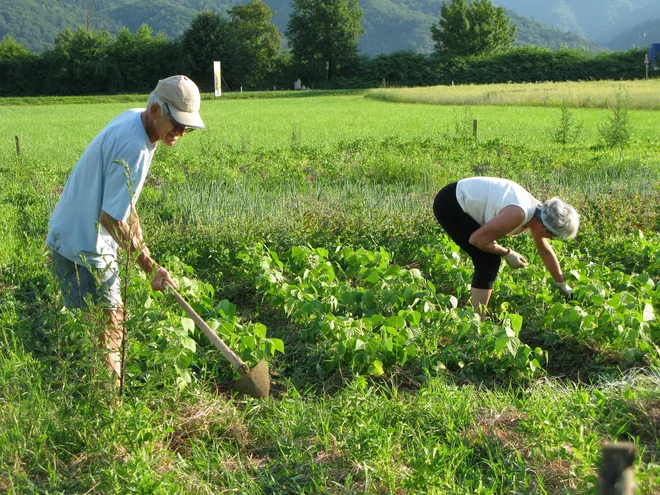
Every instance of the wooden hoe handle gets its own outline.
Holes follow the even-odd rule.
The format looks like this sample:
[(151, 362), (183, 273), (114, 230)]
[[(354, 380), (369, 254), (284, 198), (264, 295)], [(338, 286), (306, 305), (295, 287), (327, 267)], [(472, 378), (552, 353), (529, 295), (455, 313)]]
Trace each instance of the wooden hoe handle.
[(171, 291), (177, 302), (184, 310), (186, 313), (204, 333), (236, 370), (240, 374), (244, 376), (250, 373), (248, 365), (237, 356), (218, 336), (194, 310), (180, 295), (173, 286), (164, 281), (163, 286)]

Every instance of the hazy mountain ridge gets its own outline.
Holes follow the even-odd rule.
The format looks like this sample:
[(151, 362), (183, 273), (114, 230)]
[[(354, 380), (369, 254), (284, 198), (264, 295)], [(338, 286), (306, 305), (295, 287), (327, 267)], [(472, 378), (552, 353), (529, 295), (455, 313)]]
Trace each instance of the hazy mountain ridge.
[[(626, 49), (631, 47), (633, 43), (626, 47), (620, 37), (624, 32), (639, 29), (641, 25), (655, 18), (660, 18), (660, 0), (491, 0), (496, 4), (554, 27), (562, 31), (568, 31), (595, 40), (609, 48), (616, 49)], [(653, 42), (660, 42), (660, 40), (649, 40), (647, 44)]]
[(617, 36), (608, 43), (608, 47), (614, 50), (624, 50), (630, 48), (631, 46), (644, 47), (652, 43), (660, 43), (660, 16), (645, 22), (630, 29), (625, 31)]
[(580, 48), (596, 51), (604, 49), (597, 42), (591, 41), (571, 32), (564, 32), (556, 28), (554, 28), (528, 17), (523, 16), (509, 9), (505, 9), (505, 14), (511, 18), (511, 24), (517, 24), (517, 29), (516, 34), (519, 40), (514, 44), (517, 46), (530, 45), (540, 45), (555, 49), (563, 47)]
[[(17, 41), (37, 53), (52, 45), (57, 34), (65, 27), (74, 30), (79, 26), (88, 26), (94, 29), (107, 30), (113, 35), (124, 25), (134, 32), (142, 23), (147, 23), (155, 33), (162, 32), (170, 39), (178, 37), (188, 26), (198, 12), (207, 8), (224, 16), (231, 7), (248, 0), (55, 0), (40, 2), (36, 0), (0, 0), (0, 37), (8, 33)], [(442, 0), (360, 0), (359, 5), (364, 11), (362, 23), (365, 31), (358, 41), (360, 51), (369, 55), (405, 50), (428, 54), (434, 49), (429, 27), (438, 21)], [(532, 12), (541, 12), (544, 0), (494, 0), (494, 4), (517, 4), (522, 10), (513, 9), (506, 12), (518, 26), (518, 45), (541, 44), (554, 48), (564, 46), (597, 49), (597, 44), (579, 37), (575, 31), (567, 33), (558, 28), (552, 29), (540, 22), (524, 17), (530, 6)], [(276, 12), (272, 20), (281, 32), (285, 33), (291, 10), (291, 0), (264, 0)], [(657, 4), (660, 11), (660, 0), (602, 0), (609, 3), (633, 4)], [(565, 10), (579, 0), (564, 0)], [(577, 12), (566, 10), (574, 19), (578, 23)], [(597, 0), (584, 0), (595, 4)]]

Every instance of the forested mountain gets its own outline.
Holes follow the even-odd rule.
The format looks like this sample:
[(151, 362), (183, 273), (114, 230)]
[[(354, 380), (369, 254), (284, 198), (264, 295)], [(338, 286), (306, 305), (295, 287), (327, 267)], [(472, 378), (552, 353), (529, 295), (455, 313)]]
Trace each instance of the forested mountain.
[[(637, 43), (629, 36), (621, 38), (622, 33), (629, 31), (640, 32), (640, 25), (654, 19), (660, 19), (660, 0), (492, 0), (493, 3), (557, 28), (563, 31), (568, 31), (597, 41), (605, 46), (614, 49), (626, 49)], [(648, 40), (643, 44), (648, 44), (652, 42), (660, 42), (660, 39)]]
[(57, 34), (66, 27), (74, 30), (79, 26), (85, 26), (93, 29), (106, 30), (115, 35), (121, 27), (126, 26), (133, 32), (143, 23), (147, 23), (155, 33), (162, 32), (169, 38), (173, 38), (181, 34), (198, 12), (205, 9), (224, 12), (238, 3), (246, 3), (238, 0), (8, 0), (0, 0), (0, 38), (8, 33), (19, 43), (38, 53), (52, 44)]
[[(57, 34), (66, 27), (74, 30), (79, 26), (108, 31), (113, 35), (124, 25), (134, 32), (145, 22), (156, 33), (162, 32), (170, 39), (178, 37), (190, 24), (199, 11), (206, 9), (225, 15), (228, 9), (247, 0), (0, 0), (0, 38), (8, 33), (19, 43), (33, 51), (39, 52), (52, 45)], [(369, 55), (405, 50), (421, 53), (429, 53), (434, 49), (429, 27), (438, 21), (442, 0), (360, 0), (359, 5), (364, 11), (362, 22), (364, 32), (359, 40), (359, 51)], [(597, 44), (588, 41), (575, 34), (552, 29), (540, 22), (522, 16), (526, 9), (506, 12), (518, 26), (518, 45), (539, 44), (554, 48), (562, 46), (597, 48)], [(286, 30), (291, 10), (291, 0), (264, 0), (275, 12), (272, 20), (283, 34)], [(543, 4), (534, 0), (496, 0), (492, 3)], [(634, 0), (639, 4), (645, 0)], [(629, 0), (616, 0), (625, 3)]]

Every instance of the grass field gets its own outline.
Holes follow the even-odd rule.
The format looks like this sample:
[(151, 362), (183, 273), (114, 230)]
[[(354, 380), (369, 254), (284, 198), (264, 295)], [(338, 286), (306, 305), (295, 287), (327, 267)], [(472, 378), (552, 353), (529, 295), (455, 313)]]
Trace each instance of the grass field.
[[(559, 88), (562, 102), (570, 92), (581, 95), (573, 110), (550, 102), (546, 85), (506, 87), (525, 98), (482, 107), (483, 94), (499, 88), (469, 87), (475, 98), (457, 106), (385, 101), (360, 94), (312, 94), (303, 98), (204, 99), (201, 113), (209, 129), (184, 136), (174, 148), (159, 147), (137, 208), (151, 253), (174, 274), (186, 299), (250, 365), (265, 356), (274, 375), (270, 399), (259, 400), (231, 395), (226, 383), (234, 377), (228, 363), (190, 323), (170, 297), (149, 291), (146, 279), (130, 265), (125, 267), (128, 346), (125, 393), (118, 398), (95, 367), (102, 359), (95, 344), (100, 325), (96, 318), (62, 310), (56, 283), (48, 268), (44, 243), (49, 215), (73, 165), (91, 139), (116, 114), (135, 105), (139, 98), (0, 103), (0, 494), (127, 493), (184, 494), (248, 493), (595, 494), (601, 446), (608, 441), (629, 440), (637, 447), (635, 474), (640, 494), (660, 491), (660, 323), (660, 258), (660, 141), (657, 110), (642, 84), (627, 84), (626, 119), (614, 121), (616, 108), (585, 108), (584, 97), (594, 100), (615, 94), (611, 86), (588, 83)], [(557, 194), (578, 208), (583, 225), (575, 241), (552, 241), (576, 298), (567, 303), (553, 287), (528, 236), (502, 241), (531, 259), (531, 268), (518, 272), (502, 266), (486, 323), (481, 323), (467, 306), (471, 264), (443, 234), (430, 211), (434, 195), (445, 183), (472, 175), (496, 175), (519, 181), (541, 200)], [(615, 143), (611, 126), (628, 133)], [(527, 106), (533, 97), (547, 106)]]

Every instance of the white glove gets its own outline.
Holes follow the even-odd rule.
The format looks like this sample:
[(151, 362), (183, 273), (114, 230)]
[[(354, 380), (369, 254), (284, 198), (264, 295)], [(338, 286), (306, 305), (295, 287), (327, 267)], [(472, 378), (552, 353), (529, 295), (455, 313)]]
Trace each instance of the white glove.
[(504, 258), (510, 267), (515, 268), (527, 268), (529, 264), (527, 260), (521, 255), (513, 250), (509, 249), (509, 253), (504, 256)]
[(567, 301), (572, 299), (574, 290), (565, 282), (560, 282), (562, 283), (556, 283), (556, 285), (559, 290), (566, 299)]

